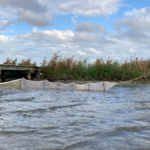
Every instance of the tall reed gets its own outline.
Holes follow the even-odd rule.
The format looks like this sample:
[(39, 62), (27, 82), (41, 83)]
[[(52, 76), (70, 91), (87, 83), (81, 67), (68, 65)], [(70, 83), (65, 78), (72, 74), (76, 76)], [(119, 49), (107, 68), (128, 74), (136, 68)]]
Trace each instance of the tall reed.
[(60, 58), (59, 53), (55, 53), (50, 61), (47, 61), (45, 57), (42, 63), (41, 68), (43, 70), (43, 74), (42, 77), (52, 81), (57, 80), (77, 79), (92, 80), (127, 80), (135, 78), (148, 72), (150, 72), (150, 61), (149, 59), (145, 60), (144, 59), (132, 58), (128, 61), (129, 60), (126, 60), (122, 63), (117, 62), (119, 61), (114, 61), (109, 58), (107, 59), (109, 60), (105, 61), (101, 58), (97, 58), (95, 62), (91, 64), (87, 63), (87, 60), (79, 60), (74, 59), (74, 56), (69, 58)]
[(36, 62), (34, 60), (34, 63), (31, 63), (31, 59), (24, 60), (24, 59), (19, 63), (17, 63), (17, 58), (13, 60), (9, 58), (7, 58), (7, 60), (2, 64), (11, 65), (22, 65), (33, 66), (37, 66)]
[(7, 60), (2, 64), (12, 65), (16, 65), (17, 63), (17, 58), (13, 60), (9, 58), (7, 58)]

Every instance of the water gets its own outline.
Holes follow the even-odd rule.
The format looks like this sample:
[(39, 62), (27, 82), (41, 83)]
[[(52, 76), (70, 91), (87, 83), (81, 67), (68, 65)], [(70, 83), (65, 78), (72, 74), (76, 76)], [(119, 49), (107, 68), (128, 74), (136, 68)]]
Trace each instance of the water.
[(0, 149), (13, 149), (17, 150), (24, 149), (58, 150), (111, 150), (131, 150), (129, 149), (138, 150), (150, 149), (150, 85), (121, 85), (114, 87), (107, 92), (71, 91), (38, 91), (10, 91), (0, 92)]

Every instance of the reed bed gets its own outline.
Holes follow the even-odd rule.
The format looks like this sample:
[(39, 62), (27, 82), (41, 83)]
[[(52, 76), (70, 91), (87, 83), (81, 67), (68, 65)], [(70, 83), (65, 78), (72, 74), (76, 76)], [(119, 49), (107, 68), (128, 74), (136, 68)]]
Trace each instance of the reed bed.
[(87, 63), (87, 59), (81, 60), (76, 60), (73, 56), (69, 58), (61, 58), (57, 53), (53, 55), (52, 59), (48, 62), (45, 57), (42, 63), (41, 68), (43, 70), (43, 74), (40, 77), (45, 78), (51, 81), (58, 80), (106, 80), (108, 81), (113, 80), (115, 81), (120, 80), (124, 81), (136, 78), (148, 72), (150, 72), (150, 61), (148, 58), (147, 60), (135, 58), (131, 58), (130, 60), (126, 60), (122, 63), (117, 62), (119, 61), (114, 61), (109, 58), (107, 59), (109, 60), (105, 61), (101, 58), (97, 58), (95, 62), (91, 64)]
[[(60, 53), (55, 53), (51, 59), (50, 61), (47, 61), (45, 57), (40, 67), (43, 71), (43, 74), (37, 77), (48, 79), (49, 81), (62, 80), (102, 80), (113, 81), (111, 80), (117, 81), (121, 80), (122, 81), (130, 80), (136, 78), (149, 72), (150, 72), (150, 59), (145, 60), (144, 58), (139, 59), (136, 57), (131, 57), (131, 59), (130, 60), (126, 60), (123, 62), (114, 61), (109, 58), (107, 59), (109, 60), (105, 61), (101, 58), (97, 58), (95, 62), (93, 63), (88, 63), (87, 59), (80, 60), (76, 60), (74, 56), (73, 56), (69, 58), (63, 58), (58, 54)], [(13, 60), (8, 58), (7, 58), (6, 62), (2, 63), (4, 64), (11, 65), (18, 65), (37, 66), (36, 63), (37, 62), (31, 63), (31, 59), (24, 60), (24, 59), (19, 63), (17, 63), (17, 58)]]

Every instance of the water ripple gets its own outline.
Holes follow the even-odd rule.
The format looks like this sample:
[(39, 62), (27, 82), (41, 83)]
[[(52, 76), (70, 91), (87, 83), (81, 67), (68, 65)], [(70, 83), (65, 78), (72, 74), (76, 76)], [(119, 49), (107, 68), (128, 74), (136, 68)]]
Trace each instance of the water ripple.
[(32, 90), (21, 91), (17, 90), (11, 91), (0, 91), (0, 149), (24, 149), (59, 150), (104, 150), (113, 150), (122, 149), (126, 150), (133, 149), (150, 149), (150, 141), (149, 143), (150, 135), (150, 85), (131, 85), (119, 85), (111, 89), (107, 92), (75, 91), (44, 91), (40, 90), (36, 91)]

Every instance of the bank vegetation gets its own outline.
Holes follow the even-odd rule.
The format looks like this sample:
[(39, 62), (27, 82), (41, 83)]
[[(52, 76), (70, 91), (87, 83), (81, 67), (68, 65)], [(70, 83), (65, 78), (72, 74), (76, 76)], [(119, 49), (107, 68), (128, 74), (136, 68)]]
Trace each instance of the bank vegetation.
[(109, 57), (107, 61), (105, 61), (101, 58), (97, 58), (95, 62), (93, 63), (88, 63), (87, 59), (80, 60), (76, 60), (74, 56), (69, 58), (64, 58), (60, 57), (58, 53), (53, 55), (52, 59), (48, 62), (45, 57), (41, 65), (41, 69), (43, 70), (43, 74), (40, 77), (47, 79), (51, 81), (60, 80), (102, 80), (111, 81), (109, 80), (120, 81), (118, 80), (124, 81), (133, 79), (150, 72), (150, 61), (149, 59), (145, 60), (142, 58), (143, 59), (139, 59), (136, 57), (132, 58), (121, 63), (118, 61), (111, 60)]
[[(45, 57), (43, 61), (41, 64), (40, 69), (44, 72), (40, 75), (36, 76), (42, 79), (48, 79), (49, 81), (66, 80), (96, 80), (117, 81), (124, 81), (133, 79), (150, 72), (150, 61), (148, 58), (147, 60), (143, 59), (144, 58), (139, 59), (136, 57), (131, 57), (131, 59), (120, 63), (119, 61), (115, 60), (115, 61), (109, 58), (107, 59), (109, 60), (105, 61), (101, 58), (97, 58), (95, 62), (91, 63), (88, 63), (88, 59), (77, 60), (74, 56), (73, 56), (69, 58), (63, 58), (58, 54), (60, 53), (55, 53), (51, 59), (51, 60), (47, 61)], [(12, 59), (7, 58), (6, 62), (2, 63), (4, 64), (11, 65), (22, 65), (33, 66), (37, 66), (36, 62), (32, 63), (31, 64), (31, 59), (24, 60), (24, 59), (19, 63), (17, 63), (17, 59), (12, 60)]]

